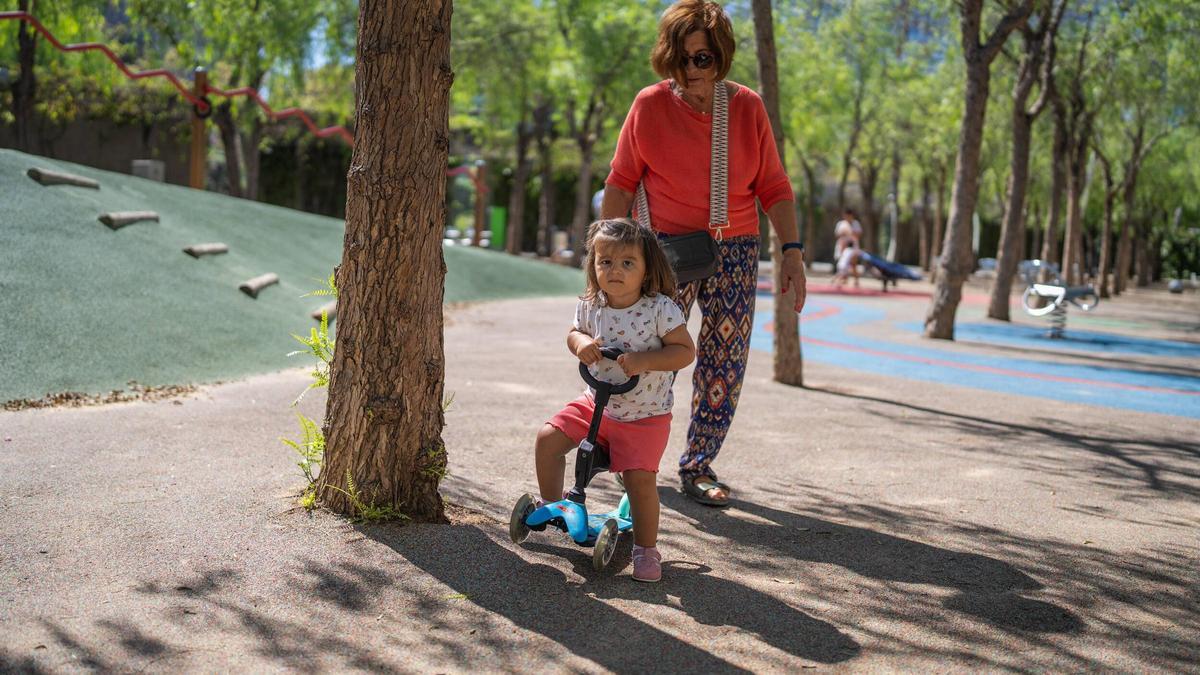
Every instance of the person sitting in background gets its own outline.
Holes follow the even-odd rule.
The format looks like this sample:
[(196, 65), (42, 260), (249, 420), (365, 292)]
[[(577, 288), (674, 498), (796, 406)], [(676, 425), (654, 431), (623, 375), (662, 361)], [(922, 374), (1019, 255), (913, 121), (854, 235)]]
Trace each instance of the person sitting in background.
[(843, 217), (835, 226), (835, 270), (834, 283), (838, 285), (844, 284), (848, 276), (853, 276), (855, 288), (859, 285), (858, 260), (861, 247), (862, 226), (856, 218), (855, 212), (848, 208), (844, 210)]

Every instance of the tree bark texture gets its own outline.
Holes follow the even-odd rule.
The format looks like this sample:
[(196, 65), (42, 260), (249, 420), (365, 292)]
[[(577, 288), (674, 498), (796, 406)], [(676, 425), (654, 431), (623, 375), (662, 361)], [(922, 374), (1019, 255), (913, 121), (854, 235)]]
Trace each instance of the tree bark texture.
[(983, 0), (964, 0), (961, 6), (962, 37), (967, 75), (964, 107), (955, 172), (955, 181), (942, 256), (938, 266), (937, 280), (925, 323), (924, 336), (937, 339), (953, 339), (955, 315), (961, 296), (961, 286), (974, 267), (974, 257), (972, 253), (972, 220), (978, 197), (979, 162), (990, 82), (990, 65), (1011, 32), (1023, 24), (1032, 9), (1033, 0), (1027, 0), (1004, 17), (983, 45), (979, 41)]
[(347, 219), (343, 258), (337, 272), (339, 325), (325, 417), (326, 455), (318, 486), (319, 498), (334, 511), (351, 514), (353, 506), (344, 493), (347, 473), (353, 477), (362, 502), (392, 506), (416, 520), (445, 520), (438, 486), (447, 461), (442, 439), (444, 368), (443, 337), (443, 300), (445, 269), (441, 244), (445, 220), (445, 180), (449, 143), (448, 121), (449, 93), (453, 77), (449, 58), (452, 0), (361, 0), (358, 21), (356, 138), (348, 179)]
[[(799, 330), (799, 318), (794, 310), (794, 305), (782, 291), (783, 252), (778, 237), (773, 230), (769, 239), (775, 277), (774, 288), (774, 379), (780, 383), (796, 386), (803, 386), (803, 366)], [(781, 160), (786, 165), (784, 138), (780, 112), (780, 101), (772, 10), (770, 0), (753, 0), (752, 6), (754, 21), (761, 93)]]

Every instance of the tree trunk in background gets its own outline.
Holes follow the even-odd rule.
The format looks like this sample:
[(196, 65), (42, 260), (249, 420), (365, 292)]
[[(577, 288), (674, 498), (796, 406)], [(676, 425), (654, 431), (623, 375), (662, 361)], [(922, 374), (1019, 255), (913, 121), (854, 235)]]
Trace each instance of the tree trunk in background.
[(1143, 146), (1145, 135), (1144, 123), (1140, 119), (1138, 125), (1131, 137), (1132, 145), (1129, 158), (1125, 163), (1123, 195), (1124, 216), (1121, 227), (1114, 279), (1114, 293), (1119, 294), (1127, 288), (1130, 275), (1130, 268), (1132, 260), (1132, 239), (1134, 223), (1136, 188), (1141, 159), (1143, 155)]
[(936, 282), (938, 268), (942, 251), (943, 235), (945, 221), (945, 188), (947, 173), (947, 166), (945, 162), (939, 161), (937, 166), (933, 229), (930, 241), (930, 282)]
[[(804, 209), (805, 219), (802, 239), (811, 244), (817, 241), (817, 231), (822, 225), (819, 219), (821, 192), (821, 184), (814, 167), (802, 157), (801, 161), (807, 187)], [(806, 267), (810, 267), (814, 251), (806, 251)]]
[(580, 153), (580, 169), (577, 181), (575, 202), (571, 228), (572, 249), (574, 253), (573, 264), (577, 267), (582, 267), (586, 254), (586, 236), (587, 228), (592, 219), (591, 209), (593, 166), (595, 145), (602, 130), (604, 115), (603, 102), (598, 102), (590, 107), (574, 137)]
[(879, 169), (876, 164), (857, 165), (863, 199), (863, 207), (860, 220), (863, 227), (862, 248), (873, 254), (882, 256), (879, 247), (879, 218), (875, 202), (875, 196), (879, 175)]
[[(888, 199), (885, 206), (887, 210), (884, 220), (889, 223), (888, 240), (885, 257), (894, 262), (898, 262), (902, 251), (907, 252), (909, 248), (909, 237), (900, 235), (908, 235), (906, 228), (902, 227), (901, 206), (901, 180), (903, 163), (898, 146), (893, 146), (891, 180)], [(892, 207), (893, 203), (895, 206), (894, 213)]]
[(529, 156), (529, 149), (533, 139), (532, 129), (523, 114), (516, 131), (516, 161), (510, 194), (506, 235), (506, 251), (511, 254), (519, 254), (523, 247), (525, 203), (529, 177), (532, 171), (532, 162)]
[(961, 299), (961, 287), (976, 263), (972, 254), (972, 221), (978, 197), (979, 162), (990, 84), (990, 66), (1011, 32), (1023, 25), (1032, 9), (1034, 0), (1026, 0), (1003, 18), (983, 45), (979, 41), (983, 0), (963, 0), (961, 7), (962, 39), (966, 64), (966, 90), (955, 174), (955, 181), (942, 258), (939, 262), (936, 286), (925, 321), (924, 336), (937, 339), (953, 339), (956, 309)]
[(265, 130), (261, 117), (256, 115), (250, 122), (250, 132), (242, 135), (242, 148), (246, 179), (246, 188), (243, 195), (245, 198), (257, 201), (259, 198), (260, 172), (261, 159), (259, 148)]
[[(1054, 116), (1054, 128), (1052, 152), (1051, 179), (1049, 205), (1045, 224), (1041, 258), (1044, 263), (1058, 263), (1058, 227), (1061, 218), (1066, 179), (1067, 155), (1068, 147), (1065, 118), (1065, 108), (1057, 101), (1053, 104)], [(1039, 277), (1041, 281), (1049, 281), (1045, 267)]]
[(998, 247), (996, 276), (991, 292), (987, 317), (1005, 321), (1010, 321), (1010, 299), (1012, 284), (1019, 262), (1021, 242), (1025, 236), (1024, 205), (1028, 183), (1028, 171), (1032, 125), (1033, 119), (1026, 114), (1024, 97), (1014, 101), (1012, 120), (1012, 150), (1005, 208)]
[[(16, 21), (18, 52), (18, 62), (20, 77), (12, 83), (10, 89), (12, 97), (12, 110), (14, 117), (14, 128), (16, 145), (21, 150), (28, 153), (35, 153), (33, 124), (37, 90), (36, 69), (36, 56), (37, 32), (24, 21)], [(34, 2), (30, 0), (18, 0), (17, 11), (32, 13)]]
[(229, 195), (240, 198), (243, 194), (242, 190), (241, 155), (238, 149), (239, 137), (231, 111), (232, 105), (231, 100), (227, 98), (223, 103), (214, 106), (212, 118), (218, 129), (224, 151), (226, 162), (226, 174), (229, 186)]
[[(774, 379), (780, 383), (796, 386), (803, 386), (803, 364), (799, 333), (799, 318), (794, 310), (794, 301), (782, 292), (781, 274), (783, 255), (780, 242), (773, 229), (769, 238), (774, 275)], [(760, 91), (772, 129), (775, 142), (786, 171), (786, 155), (780, 111), (780, 101), (772, 10), (770, 0), (753, 0), (752, 5), (755, 29)]]
[(923, 271), (928, 272), (930, 268), (930, 259), (931, 255), (930, 242), (933, 226), (933, 219), (931, 213), (931, 197), (930, 180), (927, 171), (922, 173), (921, 186), (922, 195), (921, 200), (921, 219), (919, 223), (919, 265)]
[(1084, 190), (1087, 156), (1092, 123), (1092, 113), (1083, 113), (1079, 119), (1079, 126), (1072, 135), (1068, 156), (1067, 179), (1067, 222), (1064, 232), (1063, 263), (1063, 277), (1068, 286), (1078, 284), (1086, 275), (1086, 263), (1083, 256), (1082, 237), (1082, 194)]
[(1149, 286), (1153, 279), (1151, 262), (1153, 257), (1152, 251), (1159, 245), (1156, 238), (1151, 236), (1149, 222), (1148, 220), (1142, 220), (1137, 239), (1137, 256), (1136, 275), (1138, 288)]
[(1106, 176), (1108, 185), (1105, 194), (1102, 231), (1100, 239), (1100, 254), (1098, 268), (1098, 277), (1097, 284), (1100, 298), (1110, 298), (1109, 269), (1111, 265), (1112, 249), (1111, 243), (1112, 237), (1112, 215), (1116, 194), (1116, 190), (1111, 187), (1111, 177)]
[[(1066, 4), (1066, 0), (1058, 0), (1058, 4), (1046, 3), (1042, 5), (1037, 29), (1023, 28), (1023, 52), (1013, 90), (1013, 104), (1011, 116), (1012, 144), (1010, 167), (997, 260), (996, 278), (990, 295), (988, 316), (995, 319), (1010, 321), (1010, 297), (1014, 278), (1024, 253), (1026, 231), (1027, 197), (1032, 130), (1033, 124), (1053, 94), (1052, 76), (1057, 28)], [(1041, 93), (1031, 108), (1026, 106), (1034, 86), (1040, 81)]]
[(552, 117), (553, 111), (550, 103), (539, 106), (534, 112), (535, 136), (541, 162), (538, 231), (536, 247), (539, 255), (548, 256), (553, 253), (552, 235), (555, 216), (555, 191), (553, 181), (553, 145), (556, 138)]
[(325, 422), (327, 446), (317, 491), (322, 501), (335, 511), (349, 514), (354, 507), (345, 495), (347, 474), (352, 475), (362, 502), (395, 507), (415, 520), (444, 521), (438, 485), (447, 463), (442, 439), (444, 368), (443, 335), (443, 301), (445, 268), (441, 244), (445, 221), (445, 175), (449, 148), (450, 35), (452, 3), (448, 0), (361, 0), (358, 18), (356, 139), (349, 171), (345, 246), (337, 277), (339, 294), (337, 346), (332, 364)]

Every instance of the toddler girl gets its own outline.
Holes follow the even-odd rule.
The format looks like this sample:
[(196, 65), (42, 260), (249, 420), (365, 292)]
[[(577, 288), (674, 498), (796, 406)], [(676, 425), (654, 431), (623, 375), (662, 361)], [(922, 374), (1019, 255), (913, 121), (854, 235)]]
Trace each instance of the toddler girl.
[[(629, 496), (634, 525), (633, 579), (653, 583), (661, 578), (661, 558), (656, 548), (659, 510), (655, 476), (669, 436), (675, 372), (692, 362), (696, 351), (682, 311), (674, 302), (675, 277), (653, 232), (628, 218), (595, 221), (588, 229), (586, 266), (587, 286), (577, 306), (573, 326), (567, 336), (567, 348), (601, 380), (619, 382), (639, 374), (639, 384), (629, 393), (613, 396), (605, 408), (597, 440), (610, 449), (611, 471), (620, 473)], [(586, 437), (595, 406), (591, 387), (557, 414), (539, 431), (535, 448), (539, 488), (543, 501), (562, 499), (566, 454)], [(623, 351), (616, 364), (601, 357), (600, 347), (614, 347)]]

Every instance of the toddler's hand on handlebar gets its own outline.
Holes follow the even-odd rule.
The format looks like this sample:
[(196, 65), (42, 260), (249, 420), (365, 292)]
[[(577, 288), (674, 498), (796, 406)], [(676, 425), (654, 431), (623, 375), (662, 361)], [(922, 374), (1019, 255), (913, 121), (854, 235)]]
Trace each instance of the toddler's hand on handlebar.
[(603, 357), (600, 351), (602, 346), (600, 338), (595, 338), (588, 343), (580, 347), (576, 353), (580, 361), (586, 365), (590, 366), (600, 361)]
[(629, 377), (640, 375), (648, 370), (644, 362), (644, 354), (636, 352), (632, 352), (622, 354), (617, 357), (617, 362), (626, 376)]

